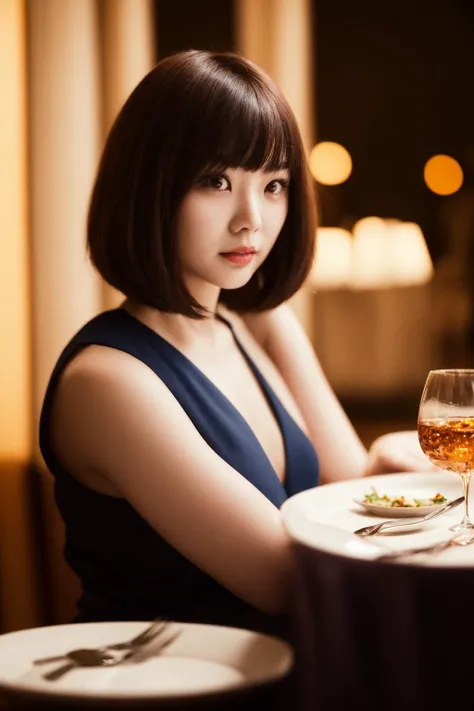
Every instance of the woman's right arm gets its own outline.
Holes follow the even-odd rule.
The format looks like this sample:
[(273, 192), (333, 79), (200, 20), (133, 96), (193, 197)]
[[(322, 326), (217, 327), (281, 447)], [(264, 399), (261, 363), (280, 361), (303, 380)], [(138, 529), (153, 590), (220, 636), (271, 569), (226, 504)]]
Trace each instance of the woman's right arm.
[(55, 442), (61, 441), (61, 450), (68, 458), (64, 463), (72, 471), (91, 470), (109, 481), (152, 527), (184, 556), (240, 598), (266, 613), (277, 614), (286, 610), (291, 564), (291, 544), (284, 528), (279, 510), (254, 486), (216, 454), (200, 435), (183, 409), (162, 381), (144, 364), (123, 352), (99, 346), (91, 346), (78, 355), (69, 365), (63, 375), (56, 395), (53, 416)]

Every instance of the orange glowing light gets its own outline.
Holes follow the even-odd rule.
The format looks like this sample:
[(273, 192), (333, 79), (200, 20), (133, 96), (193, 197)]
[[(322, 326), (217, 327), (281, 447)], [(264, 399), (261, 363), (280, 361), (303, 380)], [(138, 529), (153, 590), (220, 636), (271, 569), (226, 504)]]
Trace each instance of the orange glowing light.
[(352, 160), (350, 155), (346, 148), (339, 144), (332, 142), (322, 142), (315, 145), (311, 151), (309, 159), (310, 169), (313, 176), (319, 183), (326, 185), (337, 185), (346, 181), (349, 177), (352, 171)]
[(453, 158), (447, 155), (439, 154), (430, 158), (425, 165), (424, 170), (424, 177), (427, 187), (433, 192), (439, 195), (449, 195), (458, 191), (463, 183), (463, 172), (459, 163)]

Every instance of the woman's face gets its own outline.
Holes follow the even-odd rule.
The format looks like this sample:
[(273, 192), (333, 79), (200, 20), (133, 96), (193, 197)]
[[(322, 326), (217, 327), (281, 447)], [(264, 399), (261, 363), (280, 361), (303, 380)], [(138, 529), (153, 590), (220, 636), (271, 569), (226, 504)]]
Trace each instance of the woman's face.
[(263, 262), (274, 245), (287, 216), (289, 171), (285, 169), (271, 172), (258, 171), (252, 172), (238, 168), (205, 175), (185, 196), (178, 211), (177, 230), (181, 267), (184, 281), (191, 294), (198, 299), (206, 284), (223, 289), (234, 289), (244, 286)]

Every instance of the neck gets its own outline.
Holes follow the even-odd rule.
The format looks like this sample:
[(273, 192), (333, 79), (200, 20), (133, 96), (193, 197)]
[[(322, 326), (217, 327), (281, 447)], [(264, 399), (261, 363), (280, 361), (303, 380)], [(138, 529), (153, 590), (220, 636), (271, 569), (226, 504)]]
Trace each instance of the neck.
[(216, 310), (200, 319), (194, 319), (180, 314), (164, 312), (149, 306), (135, 303), (127, 299), (120, 305), (130, 314), (160, 334), (178, 343), (184, 347), (199, 340), (215, 341), (222, 326)]

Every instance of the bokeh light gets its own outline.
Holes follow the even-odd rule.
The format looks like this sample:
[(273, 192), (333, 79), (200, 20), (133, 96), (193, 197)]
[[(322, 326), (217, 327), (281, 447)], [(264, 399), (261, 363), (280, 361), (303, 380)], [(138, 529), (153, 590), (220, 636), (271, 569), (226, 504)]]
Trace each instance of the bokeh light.
[(390, 245), (391, 278), (393, 283), (398, 286), (409, 286), (413, 284), (421, 284), (428, 283), (434, 275), (433, 265), (426, 241), (420, 226), (416, 223), (393, 220), (386, 220), (386, 227), (391, 238)]
[(427, 187), (433, 192), (439, 195), (449, 195), (458, 191), (463, 183), (463, 172), (459, 163), (453, 158), (447, 155), (439, 154), (430, 158), (425, 165), (424, 170), (424, 177)]
[(337, 185), (346, 181), (349, 177), (352, 171), (352, 160), (350, 154), (342, 145), (332, 142), (322, 142), (315, 145), (311, 151), (309, 159), (310, 169), (313, 176), (319, 183), (326, 185)]
[(352, 235), (348, 230), (334, 227), (319, 227), (317, 231), (316, 251), (315, 258), (309, 279), (311, 286), (317, 289), (335, 289), (347, 286), (350, 282), (351, 266)]
[(354, 225), (353, 230), (352, 275), (352, 287), (361, 289), (382, 288), (390, 284), (390, 275), (391, 265), (389, 257), (389, 246), (386, 223), (381, 217), (370, 216), (360, 220)]
[(399, 220), (394, 218), (383, 218), (372, 216), (359, 220), (353, 227), (352, 267), (350, 283), (353, 289), (364, 289), (409, 286), (424, 284), (430, 281), (434, 272), (432, 262), (423, 232), (418, 224)]

